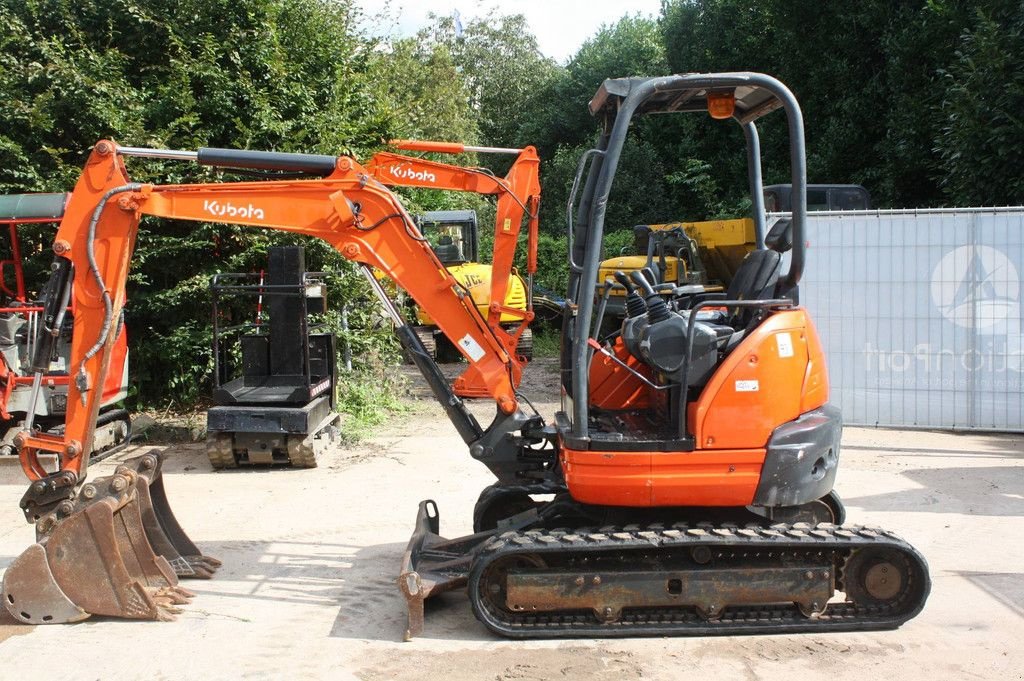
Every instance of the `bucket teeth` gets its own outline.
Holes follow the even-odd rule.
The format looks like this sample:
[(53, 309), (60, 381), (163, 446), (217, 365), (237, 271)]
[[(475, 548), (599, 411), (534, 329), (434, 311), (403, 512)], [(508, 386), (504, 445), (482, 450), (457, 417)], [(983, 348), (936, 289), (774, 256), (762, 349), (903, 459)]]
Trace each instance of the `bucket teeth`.
[(160, 472), (161, 456), (154, 451), (119, 466), (114, 475), (95, 479), (82, 486), (73, 502), (40, 519), (36, 529), (39, 540), (18, 557), (3, 576), (2, 600), (15, 619), (32, 624), (74, 622), (93, 615), (171, 621), (195, 595), (178, 585), (178, 576), (210, 578), (221, 562), (203, 555), (178, 525), (168, 505)]

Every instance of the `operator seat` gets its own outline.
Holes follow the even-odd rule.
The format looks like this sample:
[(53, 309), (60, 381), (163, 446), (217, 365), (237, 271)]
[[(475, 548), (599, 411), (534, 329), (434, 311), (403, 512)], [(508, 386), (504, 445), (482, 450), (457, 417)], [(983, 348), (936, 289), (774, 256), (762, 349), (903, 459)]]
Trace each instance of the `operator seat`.
[(450, 235), (442, 235), (439, 239), (438, 244), (434, 249), (436, 255), (441, 264), (447, 266), (465, 264), (466, 260), (461, 250), (454, 242)]
[[(726, 300), (757, 300), (774, 298), (781, 272), (782, 254), (792, 248), (792, 236), (791, 221), (787, 219), (778, 219), (765, 237), (765, 249), (755, 250), (748, 254), (741, 264), (729, 285), (726, 295)], [(729, 320), (735, 326), (745, 326), (756, 313), (754, 308), (736, 308), (729, 311)]]
[[(779, 218), (772, 226), (765, 238), (765, 248), (750, 252), (744, 259), (731, 281), (723, 300), (760, 300), (774, 298), (777, 294), (782, 262), (782, 254), (792, 248), (792, 222), (787, 218)], [(746, 334), (759, 312), (758, 308), (735, 307), (725, 310), (702, 310), (697, 313), (697, 320), (712, 327), (718, 336), (721, 350), (727, 352), (737, 345)]]

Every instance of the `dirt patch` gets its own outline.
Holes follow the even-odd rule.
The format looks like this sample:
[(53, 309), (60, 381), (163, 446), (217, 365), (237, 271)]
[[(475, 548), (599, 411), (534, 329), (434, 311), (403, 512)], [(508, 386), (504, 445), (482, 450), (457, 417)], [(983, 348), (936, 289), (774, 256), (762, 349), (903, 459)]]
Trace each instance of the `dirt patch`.
[(9, 639), (16, 636), (23, 636), (29, 634), (37, 627), (23, 624), (14, 619), (6, 609), (0, 609), (0, 644)]
[(420, 651), (401, 655), (379, 655), (366, 667), (356, 672), (356, 677), (364, 681), (381, 681), (395, 679), (414, 680), (477, 681), (491, 679), (498, 681), (548, 681), (552, 679), (578, 680), (623, 679), (643, 677), (643, 669), (636, 659), (635, 653), (577, 646), (567, 646), (555, 649), (537, 649), (509, 648), (431, 652)]

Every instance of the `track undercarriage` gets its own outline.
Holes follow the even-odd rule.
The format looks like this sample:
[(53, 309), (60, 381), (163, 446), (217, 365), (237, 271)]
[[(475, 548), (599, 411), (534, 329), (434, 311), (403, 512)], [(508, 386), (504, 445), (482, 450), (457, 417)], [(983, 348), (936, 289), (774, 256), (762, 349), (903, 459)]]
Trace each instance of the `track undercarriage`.
[(509, 519), (505, 526), (450, 541), (440, 537), (436, 503), (421, 502), (414, 534), (405, 555), (399, 584), (409, 604), (408, 639), (422, 632), (424, 600), (436, 594), (465, 586), (477, 618), (498, 635), (516, 638), (601, 637), (813, 632), (892, 629), (918, 614), (931, 588), (925, 561), (915, 549), (895, 535), (880, 529), (820, 522), (773, 523), (765, 518), (748, 522), (625, 523), (610, 525), (577, 524), (587, 510), (558, 498)]

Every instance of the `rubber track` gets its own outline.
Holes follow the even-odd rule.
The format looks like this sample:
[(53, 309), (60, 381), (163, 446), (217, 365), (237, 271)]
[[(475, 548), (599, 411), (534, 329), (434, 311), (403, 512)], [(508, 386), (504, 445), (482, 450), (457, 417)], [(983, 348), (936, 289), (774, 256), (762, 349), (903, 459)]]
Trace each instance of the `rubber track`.
[(289, 441), (288, 446), (288, 453), (291, 466), (298, 468), (316, 468), (318, 464), (317, 459), (318, 455), (324, 446), (319, 439), (311, 435), (298, 442)]
[(533, 357), (533, 334), (532, 329), (528, 328), (523, 331), (523, 332), (519, 339), (516, 349), (516, 354), (525, 357), (527, 361), (532, 361)]
[(215, 470), (219, 470), (229, 468), (237, 468), (238, 464), (233, 453), (232, 442), (232, 438), (230, 434), (212, 434), (208, 433), (206, 439), (206, 452), (211, 465)]
[[(912, 546), (891, 532), (870, 527), (798, 523), (792, 525), (748, 526), (674, 525), (666, 530), (664, 525), (613, 527), (569, 530), (534, 530), (502, 533), (483, 546), (469, 576), (468, 591), (476, 617), (497, 634), (515, 638), (605, 637), (818, 632), (893, 629), (920, 613), (931, 587), (926, 561)], [(813, 618), (803, 616), (795, 605), (727, 607), (718, 620), (705, 620), (692, 607), (625, 609), (617, 622), (601, 623), (590, 612), (511, 613), (495, 609), (481, 600), (480, 582), (490, 563), (515, 554), (555, 557), (559, 554), (575, 559), (606, 553), (641, 552), (649, 556), (654, 549), (689, 549), (701, 545), (708, 546), (716, 557), (742, 559), (745, 554), (778, 556), (790, 565), (802, 554), (813, 560), (831, 559), (837, 571), (836, 591), (843, 591), (843, 566), (856, 551), (869, 548), (897, 551), (906, 561), (912, 575), (894, 604), (858, 605), (847, 602), (830, 602), (824, 613)], [(600, 570), (595, 565), (565, 569)]]
[[(128, 446), (132, 441), (132, 424), (130, 415), (128, 411), (123, 409), (113, 409), (103, 413), (98, 416), (95, 429), (123, 419), (127, 424), (127, 435), (123, 441), (99, 452), (93, 451), (90, 455), (90, 463), (99, 462), (119, 452)], [(63, 433), (63, 427), (60, 432)]]

